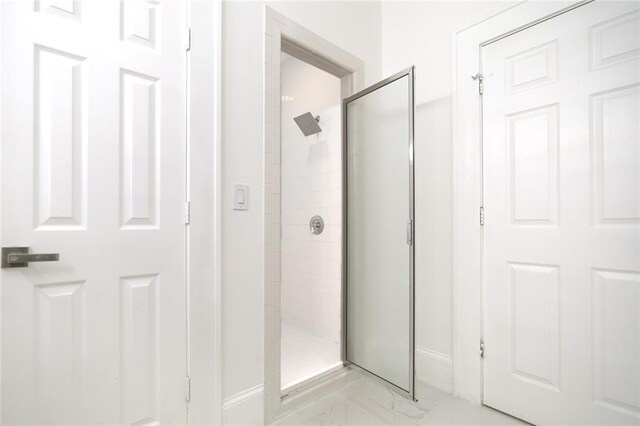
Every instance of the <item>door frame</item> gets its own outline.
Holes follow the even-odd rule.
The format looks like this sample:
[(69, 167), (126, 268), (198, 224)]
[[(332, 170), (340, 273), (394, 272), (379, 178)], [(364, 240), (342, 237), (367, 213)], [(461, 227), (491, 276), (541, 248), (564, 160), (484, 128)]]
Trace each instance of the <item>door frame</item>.
[[(415, 261), (415, 187), (414, 172), (415, 98), (415, 67), (411, 66), (352, 95), (343, 99), (342, 106), (342, 150), (343, 154), (342, 177), (342, 224), (343, 228), (342, 237), (342, 317), (341, 350), (343, 363), (359, 371), (393, 389), (398, 393), (415, 401)], [(370, 371), (348, 360), (347, 353), (347, 319), (348, 313), (347, 304), (348, 284), (347, 280), (348, 276), (348, 233), (346, 232), (348, 216), (348, 185), (347, 178), (348, 174), (347, 143), (348, 136), (347, 115), (347, 104), (363, 97), (404, 77), (408, 76), (409, 94), (408, 108), (409, 112), (409, 143), (407, 147), (409, 166), (409, 211), (407, 235), (410, 239), (409, 270), (410, 292), (409, 314), (411, 319), (409, 328), (410, 338), (410, 351), (409, 355), (410, 373), (409, 390), (405, 390)]]
[(481, 73), (481, 51), (482, 47), (595, 0), (565, 2), (547, 2), (527, 1), (521, 2), (456, 33), (453, 42), (453, 83), (454, 87), (453, 112), (453, 311), (453, 389), (456, 396), (478, 403), (483, 404), (483, 378), (482, 359), (480, 355), (480, 343), (483, 337), (483, 229), (480, 224), (480, 208), (483, 202), (482, 171), (482, 99), (479, 93), (478, 81), (471, 77)]
[(187, 196), (190, 203), (190, 223), (187, 228), (187, 373), (189, 380), (188, 420), (190, 424), (222, 424), (222, 319), (221, 232), (222, 228), (221, 151), (222, 142), (221, 135), (222, 17), (222, 4), (216, 1), (187, 0), (190, 47), (187, 56), (187, 156)]
[[(185, 343), (186, 375), (190, 376), (190, 400), (186, 406), (189, 423), (195, 424), (222, 424), (221, 361), (221, 249), (220, 244), (221, 220), (221, 139), (220, 135), (221, 109), (221, 37), (222, 10), (220, 2), (204, 2), (196, 0), (186, 0), (188, 25), (191, 29), (191, 36), (197, 40), (187, 54), (186, 95), (187, 133), (186, 137), (188, 186), (184, 194), (191, 203), (191, 222), (187, 229), (186, 251), (187, 263), (185, 286), (187, 293), (185, 312), (187, 324), (187, 339)], [(3, 56), (2, 45), (2, 32), (0, 32), (0, 60)], [(4, 8), (0, 4), (0, 23)], [(2, 114), (0, 109), (0, 132), (2, 128)], [(2, 400), (0, 394), (0, 418), (2, 413)], [(0, 281), (0, 302), (2, 295), (2, 285)], [(3, 231), (0, 227), (0, 242)], [(0, 79), (3, 70), (0, 65)]]
[(347, 97), (361, 89), (364, 83), (364, 62), (345, 50), (331, 43), (294, 21), (265, 5), (264, 88), (264, 118), (265, 122), (264, 145), (264, 324), (264, 386), (263, 395), (265, 424), (270, 424), (277, 418), (285, 415), (296, 407), (312, 398), (323, 385), (335, 386), (336, 380), (343, 378), (348, 379), (343, 364), (292, 387), (283, 396), (281, 386), (281, 255), (280, 251), (281, 221), (280, 173), (281, 169), (281, 68), (280, 63), (281, 53), (284, 52), (313, 65), (341, 79), (341, 98)]

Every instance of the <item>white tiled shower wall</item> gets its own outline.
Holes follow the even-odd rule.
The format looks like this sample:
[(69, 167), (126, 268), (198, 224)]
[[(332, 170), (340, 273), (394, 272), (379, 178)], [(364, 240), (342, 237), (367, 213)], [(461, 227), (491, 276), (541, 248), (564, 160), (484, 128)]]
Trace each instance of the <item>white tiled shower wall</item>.
[[(341, 275), (341, 118), (340, 100), (341, 86), (338, 78), (296, 58), (283, 54), (281, 66), (282, 114), (281, 211), (282, 241), (281, 245), (282, 283), (281, 291), (282, 305), (282, 321), (286, 324), (301, 328), (320, 337), (337, 343), (340, 339)], [(320, 117), (321, 133), (305, 137), (295, 123), (292, 118), (308, 111)], [(325, 228), (321, 235), (313, 235), (309, 229), (309, 221), (315, 215), (323, 216)]]

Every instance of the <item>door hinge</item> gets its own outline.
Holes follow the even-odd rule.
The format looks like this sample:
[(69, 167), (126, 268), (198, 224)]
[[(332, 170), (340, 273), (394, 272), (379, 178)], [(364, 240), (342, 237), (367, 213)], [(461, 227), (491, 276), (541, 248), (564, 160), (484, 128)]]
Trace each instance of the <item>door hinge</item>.
[(481, 338), (480, 343), (480, 357), (483, 358), (484, 358), (484, 342)]
[(413, 222), (412, 220), (408, 220), (407, 223), (407, 244), (409, 245), (413, 245), (414, 237), (414, 229)]
[(185, 224), (190, 224), (191, 214), (191, 210), (190, 203), (188, 200), (185, 205)]
[(190, 377), (186, 375), (185, 380), (185, 400), (190, 402), (191, 392)]
[(470, 78), (474, 79), (472, 80), (477, 80), (479, 85), (479, 94), (482, 95), (484, 91), (484, 85), (483, 80), (484, 78), (482, 74), (480, 73), (478, 73)]
[(186, 44), (185, 49), (187, 52), (191, 50), (191, 39), (192, 37), (191, 32), (191, 28), (186, 28), (185, 30), (185, 34)]
[(479, 211), (479, 221), (481, 226), (483, 226), (485, 222), (484, 207), (482, 206), (480, 206)]

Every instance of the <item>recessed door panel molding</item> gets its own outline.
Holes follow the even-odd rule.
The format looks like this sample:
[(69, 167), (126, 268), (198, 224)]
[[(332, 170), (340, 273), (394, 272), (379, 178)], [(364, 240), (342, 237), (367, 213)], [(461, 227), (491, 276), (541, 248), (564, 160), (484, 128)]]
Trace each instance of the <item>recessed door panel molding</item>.
[(413, 67), (346, 99), (343, 106), (345, 202), (344, 221), (346, 225), (344, 247), (345, 307), (343, 348), (345, 361), (392, 386), (400, 393), (413, 398), (414, 392), (414, 273), (413, 228), (414, 224), (413, 197), (413, 111), (414, 105), (413, 82)]
[(536, 108), (532, 110), (512, 114), (507, 117), (509, 177), (509, 190), (511, 217), (512, 223), (516, 225), (558, 225), (558, 104)]
[(614, 65), (627, 61), (640, 59), (640, 50), (638, 47), (640, 44), (640, 13), (637, 9), (597, 24), (590, 29), (591, 66), (594, 70)]
[[(485, 219), (481, 227), (483, 270), (483, 403), (534, 424), (636, 424), (640, 418), (640, 262), (640, 72), (640, 61), (627, 54), (640, 48), (640, 38), (630, 29), (638, 15), (639, 3), (589, 2), (480, 48), (484, 90), (482, 96), (482, 201)], [(503, 64), (515, 59), (514, 52), (529, 52), (521, 56), (530, 62), (530, 88), (518, 93), (503, 90), (512, 84), (511, 69)], [(555, 69), (554, 83), (543, 83), (545, 70)], [(555, 67), (549, 63), (555, 48)], [(594, 39), (600, 46), (594, 51)]]
[(131, 42), (148, 48), (155, 49), (159, 48), (158, 32), (157, 28), (160, 17), (160, 9), (159, 2), (154, 0), (126, 0), (121, 2), (121, 39), (125, 41)]
[(557, 266), (514, 263), (508, 263), (508, 272), (510, 279), (511, 306), (510, 311), (511, 365), (512, 373), (519, 378), (535, 385), (558, 391), (560, 384), (560, 304), (560, 294), (559, 271)]
[(160, 108), (160, 83), (157, 78), (121, 69), (121, 167), (121, 219), (123, 228), (155, 228), (159, 227), (160, 177), (158, 171), (160, 148), (159, 144), (160, 132), (159, 114)]
[(51, 419), (59, 419), (62, 424), (82, 424), (82, 384), (85, 379), (86, 335), (86, 283), (82, 281), (40, 285), (34, 286), (35, 306), (35, 353), (37, 369), (35, 373), (36, 391), (35, 401), (38, 406), (39, 421), (43, 424), (49, 423)]
[(35, 0), (35, 10), (39, 12), (51, 13), (62, 17), (69, 18), (80, 19), (81, 1), (75, 0)]
[(623, 87), (592, 95), (591, 100), (591, 128), (592, 126), (594, 185), (593, 191), (594, 199), (594, 215), (596, 225), (619, 225), (635, 227), (640, 224), (640, 158), (638, 154), (638, 142), (640, 138), (640, 83), (632, 86)]
[(52, 48), (36, 45), (34, 55), (34, 104), (35, 110), (34, 131), (35, 179), (36, 183), (35, 204), (36, 208), (35, 227), (39, 229), (59, 230), (82, 229), (86, 228), (87, 190), (87, 124), (86, 73), (84, 65), (85, 58)]
[(159, 376), (157, 359), (160, 355), (159, 336), (159, 320), (160, 313), (158, 300), (160, 279), (157, 274), (127, 277), (121, 278), (120, 322), (121, 340), (120, 344), (122, 400), (123, 424), (157, 424), (157, 412)]
[(557, 81), (558, 73), (558, 61), (557, 56), (558, 52), (557, 39), (539, 46), (515, 54), (505, 59), (506, 73), (506, 93), (513, 93), (526, 90)]
[(593, 296), (593, 326), (594, 398), (597, 402), (615, 410), (640, 418), (640, 385), (637, 379), (640, 375), (640, 308), (640, 273), (633, 272), (593, 269), (592, 274)]

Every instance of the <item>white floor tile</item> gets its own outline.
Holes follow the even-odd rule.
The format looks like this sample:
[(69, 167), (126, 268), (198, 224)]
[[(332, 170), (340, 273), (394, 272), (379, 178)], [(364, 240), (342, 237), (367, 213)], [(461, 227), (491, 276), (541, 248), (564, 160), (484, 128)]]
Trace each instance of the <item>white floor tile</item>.
[(281, 358), (281, 380), (284, 387), (309, 377), (341, 361), (340, 344), (323, 339), (300, 328), (283, 323), (282, 325)]
[(480, 406), (455, 398), (451, 398), (436, 408), (424, 418), (420, 425), (520, 425), (524, 425), (529, 424), (485, 406)]
[(342, 426), (361, 425), (522, 425), (527, 424), (492, 409), (471, 404), (455, 398), (421, 384), (417, 384), (417, 393), (423, 395), (417, 403), (406, 399), (369, 378), (361, 377), (354, 382), (298, 410), (277, 422), (276, 425), (338, 425)]

